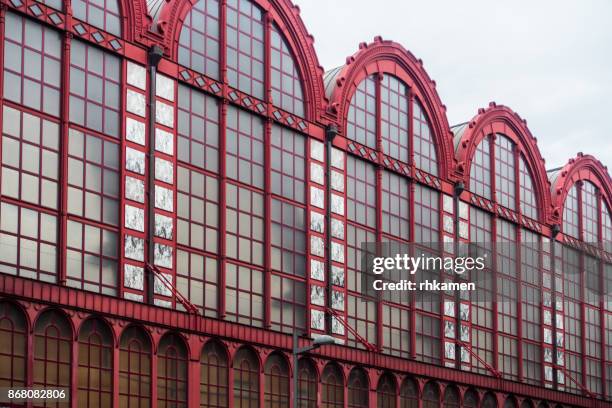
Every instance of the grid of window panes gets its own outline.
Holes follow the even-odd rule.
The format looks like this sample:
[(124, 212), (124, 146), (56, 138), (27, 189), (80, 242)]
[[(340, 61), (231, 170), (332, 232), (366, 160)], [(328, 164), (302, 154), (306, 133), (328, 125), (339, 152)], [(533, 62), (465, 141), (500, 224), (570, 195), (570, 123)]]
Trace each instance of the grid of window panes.
[(519, 161), (519, 184), (520, 206), (520, 211), (526, 216), (535, 220), (538, 220), (538, 210), (535, 190), (531, 175), (523, 156), (521, 154)]
[(54, 116), (60, 116), (60, 100), (61, 60), (62, 43), (60, 33), (38, 23), (21, 16), (8, 12), (5, 18), (4, 56), (4, 81), (3, 98), (21, 104), (29, 108)]
[(392, 157), (404, 162), (409, 162), (409, 151), (408, 104), (407, 87), (400, 81), (396, 78), (390, 75), (384, 75), (380, 85), (381, 132), (382, 151)]
[(601, 395), (602, 391), (601, 372), (601, 361), (602, 357), (601, 348), (602, 343), (601, 332), (601, 312), (599, 308), (601, 297), (603, 293), (601, 289), (600, 270), (600, 261), (593, 256), (583, 255), (583, 262), (584, 278), (583, 283), (584, 315), (583, 330), (584, 328), (584, 351), (585, 357), (584, 364), (584, 368), (586, 376), (586, 384), (593, 393)]
[(371, 148), (376, 148), (376, 137), (377, 127), (376, 118), (377, 100), (376, 91), (377, 81), (374, 76), (370, 76), (361, 81), (352, 97), (347, 116), (347, 138), (355, 141)]
[(227, 177), (233, 179), (260, 189), (264, 189), (264, 128), (261, 119), (247, 112), (231, 106), (227, 109), (226, 148), (226, 167)]
[(71, 45), (70, 60), (70, 110), (69, 117), (71, 122), (116, 138), (119, 138), (120, 108), (120, 82), (121, 64), (119, 58), (92, 45), (79, 41), (73, 41)]
[[(574, 379), (580, 379), (582, 371), (582, 358), (581, 356), (583, 352), (582, 341), (583, 332), (582, 327), (582, 305), (583, 295), (581, 281), (581, 256), (579, 252), (566, 246), (562, 248), (563, 270), (563, 310), (564, 320), (562, 324), (565, 334), (562, 344), (565, 348), (565, 358), (566, 368)], [(574, 392), (580, 392), (577, 384), (568, 379), (565, 383), (566, 387)]]
[(157, 406), (161, 408), (180, 407), (187, 407), (187, 351), (183, 343), (176, 334), (167, 334), (160, 340), (159, 347), (157, 354)]
[(178, 140), (178, 160), (212, 172), (219, 172), (219, 110), (217, 100), (187, 86), (179, 85), (178, 90), (178, 118), (177, 122)]
[(102, 407), (109, 407), (112, 403), (113, 350), (113, 337), (108, 327), (98, 319), (88, 319), (83, 324), (79, 332), (79, 336), (78, 340), (79, 346), (78, 351), (79, 355), (78, 370), (79, 383), (78, 392), (78, 406), (91, 406), (96, 405)]
[(72, 0), (71, 5), (74, 17), (114, 35), (121, 36), (121, 17), (119, 7), (119, 2), (116, 0)]
[(184, 66), (213, 78), (218, 79), (219, 75), (219, 58), (220, 41), (219, 0), (198, 0), (191, 8), (184, 19), (179, 38), (178, 47), (178, 63)]
[(347, 180), (346, 184), (347, 196), (347, 220), (364, 225), (370, 228), (376, 228), (377, 207), (376, 206), (376, 172), (375, 168), (372, 164), (349, 155), (347, 158)]
[(523, 381), (536, 385), (541, 384), (542, 369), (541, 346), (541, 313), (542, 301), (540, 256), (544, 254), (540, 252), (539, 235), (523, 228), (521, 234), (520, 268), (521, 276), (521, 314), (522, 340), (523, 373)]
[(497, 202), (507, 208), (511, 209), (515, 209), (516, 193), (515, 167), (514, 144), (510, 139), (498, 133), (495, 138), (495, 170), (496, 198)]
[(248, 0), (228, 0), (226, 12), (226, 38), (227, 46), (226, 50), (227, 76), (229, 85), (257, 98), (264, 99), (264, 30), (263, 13), (254, 3)]
[(591, 183), (587, 181), (583, 182), (581, 200), (582, 206), (581, 212), (582, 218), (582, 239), (586, 242), (595, 244), (599, 242), (599, 233), (598, 229), (599, 225), (599, 193), (596, 187)]
[(416, 98), (413, 107), (413, 115), (414, 137), (413, 141), (414, 147), (414, 161), (417, 168), (433, 175), (438, 175), (437, 155), (435, 145), (433, 141), (433, 133), (428, 119), (423, 107)]
[(305, 137), (291, 130), (273, 124), (271, 136), (271, 185), (272, 193), (290, 200), (303, 204), (305, 201), (305, 149), (306, 141)]
[(218, 253), (218, 226), (219, 220), (218, 197), (219, 183), (217, 178), (186, 167), (178, 166), (177, 171), (177, 243), (182, 246), (214, 254)]
[(285, 40), (277, 27), (273, 24), (270, 34), (271, 56), (270, 60), (272, 101), (275, 105), (289, 112), (301, 117), (305, 115), (301, 79), (291, 52)]
[(388, 171), (383, 171), (382, 176), (382, 209), (382, 232), (405, 240), (409, 240), (409, 183), (407, 179)]
[[(490, 269), (492, 233), (492, 218), (490, 214), (474, 207), (470, 207), (470, 241), (475, 244), (471, 247), (474, 252), (472, 256), (487, 256), (489, 262), (485, 261), (486, 268), (481, 271), (471, 270), (470, 279), (476, 284), (476, 291), (471, 296), (471, 304), (470, 317), (472, 325), (472, 332), (471, 341), (472, 351), (489, 364), (493, 365), (493, 296), (493, 275)], [(472, 359), (473, 370), (483, 374), (489, 373), (486, 367), (476, 360)]]
[(601, 205), (601, 212), (602, 234), (602, 240), (604, 249), (609, 252), (612, 252), (612, 216), (607, 204), (606, 204), (605, 200), (602, 200)]
[(60, 141), (59, 124), (5, 105), (3, 111), (1, 192), (3, 196), (9, 197), (24, 201), (34, 205), (57, 209), (59, 199), (58, 192)]
[(496, 340), (498, 344), (498, 368), (506, 378), (518, 380), (518, 328), (517, 314), (518, 300), (518, 295), (516, 263), (517, 258), (516, 237), (516, 226), (506, 221), (497, 218), (496, 235), (496, 281), (497, 293), (496, 297), (497, 307), (497, 327), (498, 335)]
[(579, 204), (578, 197), (579, 195), (578, 186), (575, 184), (569, 191), (566, 197), (564, 205), (563, 214), (563, 232), (568, 235), (575, 238), (579, 238), (579, 212), (578, 208)]
[[(219, 295), (218, 278), (218, 260), (211, 256), (194, 251), (185, 250), (177, 248), (176, 274), (177, 272), (176, 287), (179, 292), (188, 298), (190, 302), (202, 310), (205, 316), (214, 317), (218, 317), (218, 299)], [(177, 308), (182, 307), (177, 304)]]
[(473, 156), (470, 171), (470, 186), (469, 191), (484, 198), (491, 199), (491, 168), (490, 145), (490, 141), (488, 137), (485, 137), (478, 145)]

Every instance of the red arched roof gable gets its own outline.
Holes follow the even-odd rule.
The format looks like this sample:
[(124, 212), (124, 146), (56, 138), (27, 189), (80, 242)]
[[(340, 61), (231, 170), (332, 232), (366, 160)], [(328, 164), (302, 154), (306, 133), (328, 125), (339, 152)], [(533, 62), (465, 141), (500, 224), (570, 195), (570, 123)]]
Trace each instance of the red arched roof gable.
[(478, 113), (467, 125), (456, 145), (457, 171), (462, 176), (465, 185), (469, 187), (471, 165), (474, 154), (482, 139), (491, 134), (500, 133), (511, 139), (519, 148), (529, 169), (533, 182), (538, 202), (538, 209), (542, 221), (546, 221), (546, 216), (550, 213), (551, 203), (549, 192), (551, 187), (547, 176), (544, 161), (537, 145), (537, 141), (527, 126), (527, 122), (511, 109), (505, 106), (491, 103), (487, 109), (479, 109)]
[[(267, 13), (278, 27), (292, 52), (298, 70), (302, 79), (306, 119), (313, 121), (320, 118), (321, 109), (324, 105), (323, 69), (319, 64), (318, 58), (314, 49), (314, 37), (309, 34), (300, 16), (300, 8), (292, 4), (290, 0), (250, 0)], [(159, 31), (163, 37), (163, 41), (166, 51), (173, 60), (177, 60), (178, 43), (182, 24), (191, 8), (199, 0), (170, 0), (160, 12), (157, 24)]]
[(347, 114), (352, 96), (360, 82), (366, 77), (375, 73), (387, 73), (393, 75), (405, 83), (416, 96), (421, 103), (431, 123), (439, 168), (439, 177), (446, 178), (453, 167), (454, 158), (452, 147), (452, 136), (446, 115), (446, 108), (442, 103), (436, 89), (436, 85), (423, 68), (423, 63), (401, 45), (391, 41), (385, 41), (377, 36), (372, 44), (361, 43), (357, 52), (353, 55), (347, 58), (346, 64), (335, 71), (333, 81), (327, 87), (333, 87), (328, 93), (330, 112), (336, 113), (342, 134), (346, 128)]
[(569, 160), (567, 164), (557, 171), (553, 180), (551, 188), (552, 204), (554, 208), (553, 214), (558, 222), (561, 222), (564, 203), (567, 195), (574, 184), (579, 181), (588, 181), (595, 185), (602, 193), (602, 198), (608, 206), (608, 208), (612, 208), (612, 180), (606, 167), (592, 155), (585, 155), (578, 153), (577, 157)]

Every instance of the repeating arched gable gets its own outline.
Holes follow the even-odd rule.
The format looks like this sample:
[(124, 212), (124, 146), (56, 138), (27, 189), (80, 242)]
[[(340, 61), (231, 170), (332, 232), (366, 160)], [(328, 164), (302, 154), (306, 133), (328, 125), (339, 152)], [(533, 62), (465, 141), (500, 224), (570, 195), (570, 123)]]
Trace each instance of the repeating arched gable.
[(567, 195), (574, 184), (579, 181), (585, 180), (594, 184), (602, 193), (602, 198), (608, 206), (608, 208), (612, 208), (612, 180), (607, 169), (601, 162), (591, 155), (585, 155), (578, 153), (577, 157), (569, 160), (567, 164), (557, 171), (556, 171), (552, 180), (551, 191), (554, 221), (561, 222), (564, 203)]
[(391, 41), (385, 41), (377, 36), (372, 44), (361, 43), (358, 52), (348, 58), (345, 65), (334, 70), (326, 79), (330, 111), (336, 114), (342, 133), (346, 128), (347, 114), (352, 96), (362, 80), (371, 74), (379, 72), (392, 74), (406, 84), (421, 102), (431, 124), (441, 178), (447, 177), (452, 169), (454, 161), (452, 146), (452, 137), (446, 115), (446, 108), (442, 103), (436, 89), (436, 84), (431, 79), (423, 67), (423, 63), (401, 45)]
[(465, 186), (469, 185), (471, 165), (474, 154), (482, 139), (491, 134), (500, 133), (511, 139), (519, 148), (521, 153), (524, 157), (533, 181), (538, 203), (538, 209), (544, 221), (551, 208), (550, 192), (550, 183), (547, 176), (544, 161), (537, 145), (537, 141), (527, 126), (526, 121), (508, 107), (491, 103), (487, 109), (480, 109), (475, 117), (466, 125), (463, 133), (457, 137), (461, 138), (456, 143), (457, 172), (462, 176)]
[[(306, 119), (313, 121), (319, 118), (325, 102), (325, 97), (322, 79), (323, 69), (320, 65), (314, 49), (314, 38), (308, 32), (300, 16), (300, 9), (288, 0), (251, 0), (267, 13), (271, 20), (276, 24), (291, 50), (302, 81), (306, 114)], [(197, 0), (171, 0), (160, 9), (157, 21), (157, 29), (163, 37), (163, 43), (168, 54), (173, 60), (177, 60), (177, 48), (182, 24), (192, 6), (197, 3)]]

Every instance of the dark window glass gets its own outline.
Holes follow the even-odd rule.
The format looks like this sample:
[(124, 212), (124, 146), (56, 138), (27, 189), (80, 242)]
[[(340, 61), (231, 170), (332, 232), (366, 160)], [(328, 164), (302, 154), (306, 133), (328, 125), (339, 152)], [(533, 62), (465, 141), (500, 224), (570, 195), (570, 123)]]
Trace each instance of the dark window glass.
[(289, 406), (289, 373), (288, 366), (284, 358), (276, 354), (272, 354), (267, 360), (265, 364), (265, 390), (264, 399), (265, 407), (270, 408), (284, 408)]
[(120, 406), (132, 408), (144, 408), (150, 406), (151, 386), (151, 346), (149, 338), (141, 329), (135, 326), (130, 326), (123, 333), (120, 340), (119, 395)]
[(233, 361), (234, 381), (233, 387), (234, 399), (234, 407), (241, 408), (257, 408), (259, 405), (259, 368), (258, 359), (252, 351), (246, 348), (241, 348), (236, 354)]
[(78, 391), (78, 406), (85, 406), (112, 407), (113, 343), (113, 339), (112, 334), (107, 326), (103, 323), (94, 319), (90, 319), (84, 322), (79, 332), (79, 352), (78, 382), (79, 386)]
[(348, 408), (365, 408), (369, 407), (369, 382), (365, 373), (361, 368), (354, 368), (350, 373), (348, 381)]
[(450, 386), (445, 389), (444, 395), (443, 408), (460, 408), (460, 394), (458, 389), (454, 386)]
[(388, 171), (383, 171), (382, 176), (382, 232), (405, 240), (409, 240), (409, 184), (407, 179), (397, 175)]
[(299, 370), (298, 379), (298, 408), (317, 408), (317, 391), (318, 383), (315, 369), (313, 364), (310, 360), (304, 359), (300, 359), (298, 363), (298, 372)]
[(0, 376), (0, 387), (10, 387), (8, 388), (23, 387), (26, 385), (27, 332), (27, 323), (24, 315), (18, 308), (7, 302), (0, 302), (0, 344), (2, 344), (2, 348), (0, 348)]
[(271, 151), (270, 155), (271, 161), (271, 187), (273, 193), (291, 200), (301, 203), (305, 203), (305, 138), (301, 135), (295, 132), (277, 125), (273, 125), (272, 130)]
[(342, 408), (344, 405), (344, 384), (342, 374), (337, 366), (329, 363), (325, 368), (322, 374), (321, 379), (322, 390), (321, 395), (321, 408)]
[(347, 220), (364, 225), (371, 228), (376, 228), (376, 216), (377, 212), (376, 205), (376, 175), (374, 165), (349, 155), (347, 158), (347, 181), (346, 185), (347, 195)]
[(264, 184), (264, 146), (263, 125), (261, 120), (257, 117), (245, 111), (230, 106), (227, 111), (226, 148), (226, 165), (227, 177), (258, 188), (263, 190)]
[(226, 408), (228, 400), (228, 364), (226, 351), (217, 342), (209, 341), (203, 349), (201, 358), (200, 379), (200, 408)]
[(423, 390), (423, 399), (422, 408), (438, 408), (440, 404), (440, 395), (439, 386), (435, 382), (431, 381), (426, 384)]
[(264, 201), (263, 194), (232, 184), (227, 184), (226, 199), (226, 217), (227, 221), (226, 230), (226, 255), (231, 258), (256, 265), (263, 266), (263, 255), (264, 251), (263, 246), (264, 235), (263, 206)]
[[(40, 315), (36, 321), (34, 328), (33, 351), (34, 356), (33, 363), (33, 381), (32, 386), (36, 388), (57, 388), (70, 389), (70, 384), (72, 333), (71, 327), (65, 316), (54, 310), (47, 310)], [(70, 407), (69, 398), (62, 400), (57, 400), (53, 402), (46, 402), (46, 406), (59, 407)]]
[(167, 334), (160, 340), (157, 361), (158, 365), (157, 376), (157, 406), (161, 408), (178, 408), (187, 406), (187, 353), (185, 345), (178, 335), (172, 334)]
[(263, 271), (236, 265), (229, 262), (226, 266), (226, 310), (227, 314), (226, 319), (232, 321), (254, 326), (261, 327), (263, 323), (264, 306), (263, 305)]
[(400, 388), (400, 408), (418, 408), (419, 404), (418, 386), (416, 382), (408, 377), (404, 379)]

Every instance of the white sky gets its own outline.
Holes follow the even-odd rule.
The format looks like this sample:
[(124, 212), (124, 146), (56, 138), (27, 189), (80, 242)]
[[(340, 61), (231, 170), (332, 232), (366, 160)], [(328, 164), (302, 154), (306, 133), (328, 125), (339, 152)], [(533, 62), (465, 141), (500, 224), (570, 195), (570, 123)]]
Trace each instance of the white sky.
[(357, 50), (359, 42), (371, 42), (376, 35), (398, 42), (424, 61), (424, 66), (431, 78), (435, 80), (451, 126), (472, 118), (480, 107), (487, 107), (490, 100), (508, 106), (528, 121), (529, 128), (537, 140), (548, 169), (562, 165), (579, 151), (596, 156), (604, 165), (612, 166), (612, 0), (513, 0), (509, 1), (467, 0), (292, 0), (301, 8), (301, 15), (308, 30), (315, 38), (315, 48), (321, 64), (327, 70), (344, 63), (345, 59)]

